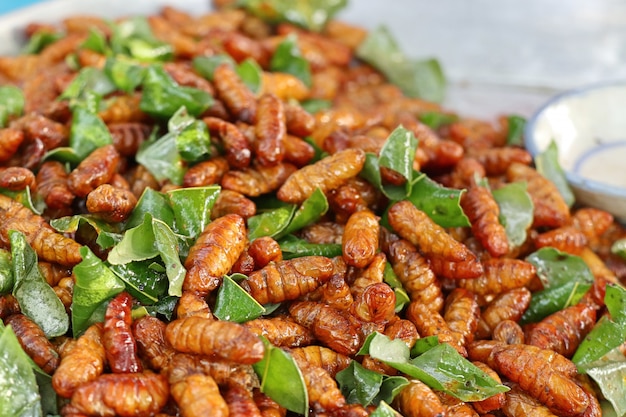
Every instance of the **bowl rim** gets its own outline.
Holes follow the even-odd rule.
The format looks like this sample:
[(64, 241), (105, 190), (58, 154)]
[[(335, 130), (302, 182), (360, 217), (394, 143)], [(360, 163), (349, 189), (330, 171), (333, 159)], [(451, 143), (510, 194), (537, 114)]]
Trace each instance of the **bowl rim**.
[[(538, 120), (548, 108), (568, 98), (615, 87), (626, 88), (626, 80), (609, 80), (595, 83), (567, 90), (557, 94), (552, 97), (539, 107), (531, 116), (528, 120), (524, 129), (524, 145), (530, 154), (534, 157), (541, 152), (538, 148), (534, 138), (534, 134)], [(588, 192), (607, 195), (626, 199), (626, 188), (610, 185), (600, 181), (589, 179), (583, 176), (565, 169), (561, 167), (569, 184), (574, 188)]]

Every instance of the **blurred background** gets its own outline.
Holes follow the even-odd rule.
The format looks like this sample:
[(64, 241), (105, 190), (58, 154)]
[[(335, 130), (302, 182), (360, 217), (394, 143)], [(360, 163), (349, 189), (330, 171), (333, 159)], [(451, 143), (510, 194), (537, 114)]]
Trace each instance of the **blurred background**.
[[(493, 117), (498, 114), (516, 113), (528, 117), (550, 97), (562, 91), (591, 84), (626, 79), (626, 3), (622, 0), (442, 0), (435, 1), (415, 0), (352, 0), (340, 16), (345, 20), (371, 28), (384, 24), (390, 29), (406, 54), (415, 59), (435, 57), (440, 61), (448, 81), (448, 91), (444, 105), (464, 115), (479, 117)], [(207, 11), (211, 0), (44, 0), (0, 0), (0, 53), (12, 50), (5, 40), (16, 41), (15, 27), (33, 20), (53, 21), (61, 12), (103, 14), (110, 17), (156, 10), (163, 4), (170, 4), (189, 11)]]

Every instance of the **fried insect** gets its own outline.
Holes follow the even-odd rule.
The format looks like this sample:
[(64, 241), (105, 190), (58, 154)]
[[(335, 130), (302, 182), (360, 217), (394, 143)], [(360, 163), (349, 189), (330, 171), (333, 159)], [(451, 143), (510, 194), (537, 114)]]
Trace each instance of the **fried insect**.
[(467, 351), (464, 345), (464, 339), (462, 334), (456, 331), (452, 330), (443, 317), (437, 312), (432, 310), (430, 307), (419, 302), (411, 302), (408, 307), (406, 312), (406, 316), (415, 326), (418, 332), (422, 337), (431, 336), (437, 336), (440, 343), (447, 343), (463, 356), (467, 357)]
[(504, 175), (507, 171), (508, 167), (513, 163), (519, 163), (525, 165), (530, 165), (532, 162), (532, 157), (528, 151), (524, 149), (515, 147), (495, 147), (493, 148), (484, 148), (475, 150), (470, 152), (471, 156), (477, 159), (484, 167), (487, 175), (492, 176)]
[(116, 172), (120, 161), (120, 156), (113, 145), (107, 145), (98, 148), (88, 155), (68, 176), (68, 185), (71, 191), (78, 197), (84, 197), (100, 185), (108, 183)]
[(305, 227), (300, 232), (300, 237), (311, 243), (326, 244), (332, 243), (333, 244), (341, 244), (343, 234), (345, 227), (344, 225), (332, 222), (318, 222)]
[(77, 242), (58, 233), (47, 223), (43, 217), (35, 214), (29, 209), (18, 202), (4, 195), (0, 195), (0, 239), (3, 246), (8, 248), (10, 246), (8, 232), (13, 229), (23, 233), (27, 241), (37, 254), (40, 260), (42, 260), (67, 266), (73, 266), (81, 261), (79, 250), (81, 246)]
[(254, 144), (255, 152), (258, 162), (262, 165), (275, 165), (283, 160), (285, 154), (286, 118), (283, 103), (278, 97), (272, 94), (265, 94), (260, 97), (258, 101), (255, 125), (255, 129), (256, 139)]
[(497, 324), (505, 320), (510, 320), (517, 322), (521, 317), (530, 304), (531, 294), (527, 288), (523, 287), (506, 291), (500, 294), (487, 305), (481, 313), (476, 334), (477, 338), (488, 338)]
[(329, 258), (318, 256), (305, 256), (297, 258), (271, 263), (261, 269), (250, 274), (247, 279), (241, 281), (240, 285), (256, 300), (261, 304), (274, 303), (295, 299), (314, 290), (323, 283), (332, 277), (333, 265)]
[(407, 386), (402, 389), (394, 399), (392, 404), (403, 416), (410, 417), (442, 417), (446, 416), (446, 408), (437, 395), (425, 384), (418, 380), (412, 379)]
[(79, 337), (73, 347), (66, 354), (62, 353), (61, 362), (52, 377), (52, 385), (56, 393), (62, 397), (70, 398), (76, 389), (86, 383), (94, 380), (103, 372), (106, 356), (102, 341), (103, 326), (99, 322), (88, 328), (83, 335)]
[(277, 197), (282, 201), (299, 204), (311, 196), (315, 189), (319, 188), (324, 192), (331, 190), (338, 187), (350, 178), (355, 177), (361, 170), (365, 162), (365, 153), (358, 149), (346, 149), (324, 158), (310, 165), (303, 167), (291, 174), (277, 192)]
[(270, 263), (282, 261), (282, 251), (278, 242), (269, 236), (262, 236), (251, 242), (249, 247), (248, 252), (253, 259), (257, 269), (263, 268)]
[(474, 256), (463, 244), (458, 242), (454, 239), (442, 228), (431, 220), (426, 213), (420, 210), (409, 201), (405, 200), (393, 204), (389, 210), (388, 215), (388, 222), (398, 235), (407, 240), (417, 247), (423, 252), (429, 255), (438, 255), (447, 260), (458, 262), (474, 257)]
[(143, 373), (119, 374), (106, 374), (82, 385), (72, 395), (71, 404), (78, 412), (86, 415), (132, 417), (147, 417), (155, 414), (160, 411), (167, 401), (169, 396), (169, 386), (165, 376), (147, 371)]
[(449, 187), (461, 189), (466, 189), (474, 186), (476, 182), (476, 178), (485, 178), (487, 174), (484, 167), (476, 158), (466, 157), (459, 161), (448, 175), (444, 177), (442, 182)]
[(369, 285), (354, 294), (354, 300), (351, 306), (350, 311), (356, 318), (364, 322), (381, 323), (386, 323), (395, 315), (395, 305), (396, 299), (394, 291), (388, 284), (381, 282), (377, 282)]
[(249, 218), (256, 214), (256, 205), (254, 202), (238, 192), (230, 190), (221, 190), (211, 210), (211, 219), (214, 220), (220, 217), (222, 217), (228, 214), (236, 214), (247, 220)]
[[(398, 339), (403, 341), (410, 349), (414, 346), (416, 342), (420, 337), (415, 326), (411, 321), (405, 319), (401, 319), (397, 318), (391, 320), (389, 324), (385, 328), (383, 334), (392, 340)], [(368, 355), (365, 354), (360, 364), (364, 367), (371, 370), (388, 375), (395, 375), (399, 372), (390, 366), (377, 359), (375, 359)]]
[(138, 164), (128, 174), (127, 178), (130, 186), (130, 190), (132, 191), (136, 198), (140, 198), (144, 191), (148, 188), (159, 190), (159, 183), (149, 170), (142, 165)]
[(253, 399), (258, 408), (261, 413), (262, 417), (285, 417), (287, 410), (282, 407), (268, 396), (257, 389), (253, 389)]
[(178, 381), (171, 381), (170, 392), (172, 397), (179, 406), (181, 413), (183, 417), (200, 417), (209, 415), (219, 417), (225, 417), (229, 415), (228, 405), (221, 395), (218, 387), (214, 379), (210, 375), (196, 374), (190, 374)]
[(281, 347), (297, 347), (309, 345), (313, 342), (314, 338), (310, 330), (288, 318), (283, 316), (277, 316), (268, 318), (259, 318), (245, 322), (243, 325), (257, 335), (266, 337), (273, 345)]
[(248, 167), (250, 165), (252, 154), (248, 141), (236, 126), (224, 120), (214, 117), (206, 117), (202, 119), (207, 126), (212, 137), (219, 137), (223, 145), (228, 163), (232, 168), (241, 169)]
[(3, 163), (11, 159), (18, 150), (20, 146), (24, 140), (24, 135), (23, 131), (15, 128), (2, 128), (0, 131), (0, 163)]
[(246, 227), (243, 218), (234, 214), (229, 214), (213, 221), (207, 225), (190, 250), (184, 264), (187, 271), (183, 284), (183, 290), (194, 291), (202, 295), (206, 295), (219, 286), (223, 275), (227, 273), (243, 251), (247, 243)]
[(451, 417), (478, 417), (478, 415), (473, 408), (469, 404), (462, 401), (442, 391), (437, 391), (436, 394), (440, 399), (442, 403), (446, 408), (446, 416)]
[(309, 406), (315, 410), (320, 411), (326, 411), (335, 410), (344, 406), (346, 403), (345, 399), (338, 387), (335, 381), (328, 372), (321, 367), (313, 365), (307, 362), (302, 358), (298, 356), (293, 356), (302, 374), (308, 394), (309, 402)]
[(264, 346), (261, 340), (251, 331), (242, 325), (233, 322), (223, 321), (217, 321), (201, 317), (191, 317), (178, 319), (168, 324), (165, 333), (166, 339), (172, 347), (181, 352), (201, 354), (242, 364), (252, 364), (261, 360), (264, 352)]
[(484, 275), (474, 279), (464, 279), (456, 281), (459, 287), (467, 289), (480, 296), (482, 295), (499, 294), (505, 291), (525, 286), (535, 275), (536, 271), (534, 266), (528, 262), (518, 259), (500, 258), (483, 261)]
[(550, 227), (559, 227), (565, 225), (570, 219), (569, 209), (555, 185), (531, 167), (518, 163), (513, 163), (507, 169), (507, 178), (509, 182), (526, 181), (527, 185), (527, 191), (531, 198), (534, 205), (534, 214), (533, 227), (539, 227), (543, 226)]
[(289, 350), (293, 358), (299, 363), (305, 362), (311, 365), (321, 367), (327, 371), (334, 379), (336, 374), (350, 365), (352, 361), (350, 357), (338, 353), (331, 349), (322, 346), (314, 345), (310, 345), (312, 346), (300, 347)]
[(579, 303), (558, 311), (550, 315), (539, 322), (533, 325), (526, 335), (526, 343), (532, 345), (545, 349), (550, 349), (566, 357), (571, 357), (574, 353), (583, 339), (589, 332), (596, 323), (596, 312), (595, 307), (585, 303)]
[(198, 316), (210, 319), (213, 319), (213, 315), (207, 302), (203, 296), (191, 291), (184, 291), (178, 301), (176, 308), (176, 318), (184, 318), (194, 316)]
[(150, 316), (145, 316), (132, 322), (132, 330), (141, 358), (147, 362), (154, 371), (159, 371), (167, 367), (167, 366), (176, 352), (166, 341), (165, 334), (166, 324), (157, 318)]
[(460, 334), (463, 339), (464, 345), (473, 341), (475, 332), (477, 328), (480, 315), (480, 310), (474, 294), (461, 288), (456, 288), (446, 297), (446, 304), (443, 317), (452, 331)]
[(305, 110), (296, 102), (287, 102), (284, 107), (287, 133), (299, 137), (305, 137), (310, 135), (313, 131), (315, 127), (315, 118), (310, 113)]
[(431, 269), (437, 277), (454, 280), (467, 279), (472, 279), (480, 277), (484, 272), (483, 266), (479, 259), (475, 257), (470, 258), (466, 260), (458, 262), (447, 260), (441, 256), (433, 255), (428, 257), (428, 262)]
[(341, 354), (352, 355), (356, 353), (361, 343), (361, 339), (357, 321), (351, 316), (341, 311), (317, 302), (305, 301), (301, 301), (290, 304), (289, 312), (294, 321), (311, 330), (314, 336), (326, 346)]
[(129, 190), (113, 186), (109, 184), (102, 184), (87, 194), (86, 207), (89, 212), (96, 215), (109, 222), (121, 222), (126, 220), (130, 215), (137, 203), (137, 199), (133, 193)]
[(255, 197), (271, 192), (282, 186), (292, 173), (296, 172), (297, 168), (293, 165), (289, 163), (281, 163), (271, 166), (263, 166), (256, 164), (243, 170), (231, 170), (224, 174), (221, 181), (221, 186), (225, 189), (236, 191), (246, 196)]
[(308, 164), (315, 156), (315, 150), (312, 145), (296, 136), (287, 134), (283, 142), (285, 150), (284, 161), (289, 162), (295, 165), (299, 168)]
[(62, 163), (55, 161), (46, 161), (40, 167), (36, 177), (37, 187), (38, 194), (42, 196), (47, 207), (51, 209), (63, 209), (69, 207), (74, 199), (74, 195), (69, 188), (68, 183), (68, 176)]
[(23, 167), (0, 167), (0, 188), (4, 188), (13, 191), (19, 191), (24, 190), (28, 187), (33, 190), (37, 188), (36, 179), (34, 174), (30, 169)]
[(13, 295), (9, 294), (5, 294), (0, 296), (0, 319), (3, 319), (13, 314), (20, 312), (20, 308), (19, 304), (17, 300)]
[(138, 92), (137, 94), (116, 96), (105, 102), (105, 108), (100, 111), (98, 115), (107, 125), (113, 123), (122, 123), (143, 122), (147, 120), (148, 116), (140, 109), (141, 96)]
[(349, 265), (359, 268), (364, 268), (372, 261), (378, 249), (378, 242), (379, 228), (378, 217), (372, 212), (368, 210), (362, 210), (354, 213), (350, 216), (344, 230), (342, 241), (342, 252), (345, 262)]
[(613, 223), (614, 219), (612, 215), (606, 211), (594, 208), (581, 208), (574, 212), (571, 218), (572, 225), (582, 232), (587, 238), (591, 245), (596, 244), (600, 236), (609, 229), (609, 228)]
[(236, 119), (252, 124), (256, 116), (257, 106), (256, 100), (253, 94), (245, 84), (241, 80), (235, 71), (227, 64), (222, 64), (215, 69), (213, 79), (217, 95)]
[(567, 376), (555, 370), (543, 357), (538, 355), (543, 349), (527, 345), (505, 345), (493, 350), (493, 363), (496, 369), (501, 375), (518, 384), (525, 391), (545, 405), (556, 414), (566, 416), (575, 416), (584, 412), (590, 403), (585, 392)]
[(500, 222), (499, 217), (500, 210), (498, 204), (491, 193), (490, 189), (484, 186), (474, 185), (467, 190), (461, 197), (461, 206), (464, 212), (469, 218), (474, 235), (481, 243), (484, 248), (494, 257), (499, 257), (505, 255), (509, 250), (508, 240), (506, 231), (504, 227)]
[(30, 113), (12, 122), (9, 127), (21, 129), (24, 133), (24, 137), (27, 142), (36, 139), (41, 140), (46, 150), (50, 150), (58, 147), (67, 145), (69, 136), (69, 131), (66, 125), (56, 122), (42, 115), (34, 113)]
[(20, 344), (24, 350), (35, 363), (46, 373), (51, 374), (56, 370), (60, 362), (59, 355), (40, 327), (34, 322), (26, 316), (22, 314), (14, 314), (4, 319), (4, 324), (11, 327)]
[(229, 162), (223, 157), (215, 157), (208, 160), (197, 163), (188, 169), (185, 173), (183, 179), (183, 187), (195, 187), (206, 186), (215, 184), (219, 184), (222, 178), (229, 168)]
[(142, 143), (148, 139), (153, 129), (150, 125), (144, 123), (132, 122), (128, 122), (124, 123), (110, 123), (107, 126), (111, 134), (113, 145), (120, 155), (124, 157), (134, 157)]
[(537, 235), (533, 240), (535, 245), (537, 248), (552, 247), (560, 251), (575, 255), (579, 255), (588, 243), (587, 238), (583, 232), (573, 226), (563, 226)]
[(306, 99), (309, 95), (309, 88), (304, 83), (304, 82), (294, 75), (282, 72), (269, 72), (265, 71), (262, 73), (261, 94), (272, 94), (285, 101), (292, 100), (300, 101)]
[(508, 344), (521, 344), (525, 343), (525, 337), (524, 332), (520, 325), (516, 322), (511, 320), (501, 320), (494, 328), (492, 334), (492, 340), (499, 341)]
[(122, 292), (112, 299), (108, 305), (105, 314), (103, 334), (102, 340), (109, 366), (114, 373), (129, 373), (142, 371), (142, 366), (137, 355), (137, 346), (131, 330), (132, 317), (131, 316), (132, 298), (128, 293)]
[(334, 273), (330, 280), (329, 280), (314, 292), (310, 293), (308, 299), (312, 301), (317, 301), (342, 311), (346, 311), (350, 308), (354, 301), (350, 287), (344, 279), (345, 273)]
[[(227, 388), (224, 393), (223, 397), (227, 404), (229, 411), (229, 415), (234, 416), (257, 417), (262, 417), (259, 409), (254, 401), (252, 393), (246, 389), (240, 386), (233, 385)], [(206, 415), (205, 413), (200, 415)]]
[(390, 243), (388, 250), (389, 257), (394, 271), (412, 301), (418, 302), (429, 307), (434, 311), (440, 311), (443, 306), (444, 299), (439, 281), (429, 266), (427, 261), (412, 244), (405, 240), (401, 239)]
[(510, 391), (504, 393), (505, 397), (505, 402), (502, 407), (502, 411), (506, 417), (524, 417), (532, 415), (538, 417), (556, 417), (556, 415), (540, 402), (519, 388), (518, 384), (510, 384)]
[[(500, 409), (504, 405), (506, 398), (504, 393), (498, 393), (486, 399), (472, 403), (473, 408), (480, 414), (484, 414)], [(498, 374), (491, 368), (486, 364), (482, 362), (474, 361), (473, 364), (482, 371), (488, 375), (498, 383), (501, 384), (502, 382)]]

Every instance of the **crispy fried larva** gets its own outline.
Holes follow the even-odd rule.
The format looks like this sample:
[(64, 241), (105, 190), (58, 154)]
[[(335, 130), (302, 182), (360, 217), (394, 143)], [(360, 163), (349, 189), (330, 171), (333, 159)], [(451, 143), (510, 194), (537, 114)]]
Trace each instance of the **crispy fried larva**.
[(452, 331), (461, 334), (465, 345), (473, 341), (475, 331), (477, 327), (480, 314), (480, 310), (474, 294), (467, 290), (460, 288), (456, 288), (450, 292), (446, 299), (446, 305), (444, 309), (443, 317)]
[(51, 374), (57, 369), (60, 361), (59, 356), (51, 342), (47, 338), (45, 334), (38, 325), (26, 316), (22, 314), (14, 314), (4, 319), (4, 324), (11, 327), (23, 349), (44, 372)]
[(301, 230), (300, 235), (303, 239), (311, 243), (324, 244), (341, 244), (343, 233), (344, 233), (345, 225), (332, 222), (318, 222), (305, 227)]
[[(262, 417), (261, 412), (254, 401), (252, 392), (249, 391), (243, 387), (234, 385), (227, 388), (224, 393), (223, 397), (227, 404), (229, 411), (229, 415), (234, 416), (257, 417)], [(198, 414), (203, 416), (207, 414)]]
[(372, 261), (378, 249), (378, 242), (379, 228), (378, 217), (372, 212), (368, 210), (362, 210), (354, 213), (348, 218), (342, 238), (342, 251), (343, 257), (347, 264), (359, 268), (364, 268)]
[(408, 293), (411, 301), (416, 301), (427, 306), (434, 311), (440, 311), (443, 306), (443, 296), (439, 281), (429, 266), (427, 261), (412, 244), (405, 240), (401, 239), (390, 243), (388, 251), (390, 260), (394, 271)]
[(233, 322), (223, 321), (218, 321), (201, 317), (192, 316), (182, 319), (178, 319), (168, 324), (165, 333), (166, 339), (172, 347), (181, 352), (201, 354), (242, 364), (254, 364), (263, 358), (264, 346), (260, 339), (251, 331), (242, 325)]
[(436, 393), (439, 398), (446, 408), (446, 416), (451, 417), (478, 417), (478, 415), (469, 403), (466, 403), (442, 391), (437, 391)]
[(325, 369), (320, 366), (312, 365), (303, 357), (296, 355), (294, 358), (302, 374), (308, 394), (310, 407), (319, 411), (326, 411), (335, 410), (344, 406), (346, 403), (345, 399), (338, 387), (336, 382), (330, 374)]
[(294, 100), (301, 101), (307, 98), (310, 92), (309, 89), (302, 80), (291, 74), (279, 72), (269, 72), (265, 71), (262, 73), (261, 94), (272, 94), (283, 100)]
[(324, 192), (331, 190), (338, 187), (350, 178), (355, 177), (361, 170), (365, 162), (365, 153), (358, 149), (347, 149), (326, 157), (315, 163), (301, 168), (290, 175), (285, 182), (279, 189), (276, 196), (281, 200), (287, 202), (297, 204), (301, 203), (313, 194), (314, 190), (319, 188)]
[(444, 257), (437, 255), (432, 255), (428, 257), (428, 262), (431, 269), (437, 277), (454, 280), (479, 278), (484, 273), (484, 269), (482, 264), (478, 258), (474, 257), (458, 262), (446, 260)]
[(411, 302), (407, 309), (406, 316), (415, 326), (418, 332), (422, 337), (431, 336), (437, 336), (440, 343), (447, 343), (465, 357), (467, 356), (463, 335), (460, 333), (451, 329), (443, 317), (438, 312), (431, 310), (428, 306), (418, 302)]
[(252, 154), (248, 141), (243, 134), (235, 125), (221, 119), (214, 117), (205, 117), (203, 119), (213, 137), (217, 136), (221, 139), (226, 155), (226, 159), (231, 168), (242, 169), (250, 165)]
[(423, 252), (429, 255), (438, 255), (447, 260), (459, 262), (475, 256), (464, 245), (453, 238), (441, 227), (432, 221), (427, 214), (420, 210), (413, 204), (409, 201), (404, 200), (393, 204), (389, 210), (388, 215), (389, 223), (398, 235), (407, 240), (417, 247)]
[(109, 222), (121, 222), (127, 219), (137, 204), (137, 199), (133, 193), (129, 190), (113, 186), (109, 184), (102, 184), (87, 194), (86, 204), (87, 210), (91, 213), (96, 215)]
[(211, 210), (211, 219), (214, 220), (220, 217), (222, 217), (228, 214), (236, 214), (247, 220), (249, 218), (256, 214), (256, 204), (242, 194), (231, 190), (221, 190)]
[(223, 64), (218, 66), (215, 70), (213, 78), (216, 91), (218, 96), (232, 114), (239, 120), (252, 124), (256, 116), (257, 106), (255, 97), (248, 87), (244, 84), (231, 66), (227, 64)]
[(198, 294), (192, 291), (184, 291), (178, 301), (176, 308), (176, 318), (184, 318), (194, 316), (198, 316), (211, 319), (214, 317), (205, 298)]
[(227, 273), (243, 251), (247, 243), (247, 236), (245, 222), (241, 216), (234, 214), (229, 214), (213, 221), (206, 226), (204, 230), (190, 249), (184, 265), (187, 270), (182, 289), (196, 292), (205, 295), (219, 286), (223, 275)]
[(404, 416), (409, 417), (442, 417), (446, 416), (446, 408), (442, 403), (438, 396), (427, 385), (420, 381), (414, 379), (409, 381), (409, 384), (402, 389), (394, 399), (393, 404), (396, 409)]
[(303, 326), (284, 316), (277, 316), (268, 318), (259, 318), (245, 322), (243, 325), (257, 335), (266, 337), (273, 345), (281, 347), (297, 347), (309, 345), (313, 342), (314, 338), (310, 330)]
[(469, 290), (478, 295), (498, 294), (511, 289), (520, 288), (526, 285), (535, 275), (535, 267), (531, 264), (523, 260), (506, 258), (497, 258), (483, 261), (484, 275), (474, 279), (463, 279), (458, 281), (458, 286)]
[(519, 388), (519, 385), (515, 384), (510, 384), (510, 391), (504, 393), (505, 397), (505, 401), (502, 407), (502, 411), (506, 417), (525, 417), (531, 415), (537, 417), (558, 417), (553, 413), (543, 404)]
[(143, 373), (119, 374), (106, 374), (82, 385), (72, 395), (71, 404), (77, 411), (86, 415), (132, 417), (148, 417), (160, 411), (169, 398), (169, 387), (165, 376), (147, 371)]
[(322, 302), (327, 305), (342, 311), (347, 311), (352, 305), (354, 301), (350, 287), (344, 278), (344, 274), (338, 273), (334, 273), (330, 279), (315, 291), (309, 294), (308, 300)]
[(66, 398), (70, 398), (76, 389), (84, 384), (97, 378), (103, 371), (106, 358), (104, 347), (102, 343), (102, 324), (98, 323), (89, 327), (77, 340), (75, 344), (67, 353), (62, 355), (61, 362), (52, 377), (52, 384), (55, 391), (58, 395)]
[(198, 163), (189, 168), (185, 173), (183, 179), (183, 187), (195, 187), (206, 186), (215, 184), (219, 184), (224, 174), (228, 171), (229, 167), (228, 161), (223, 157), (218, 156)]
[(69, 174), (68, 181), (68, 185), (71, 191), (78, 197), (84, 197), (98, 186), (109, 182), (117, 171), (120, 158), (119, 154), (113, 145), (106, 145), (95, 150), (90, 154)]
[(314, 336), (325, 345), (339, 353), (347, 355), (352, 355), (356, 353), (361, 343), (361, 338), (359, 333), (358, 324), (352, 316), (344, 312), (325, 305), (320, 303), (308, 301), (298, 301), (290, 305), (289, 312), (292, 318), (298, 323), (310, 329)]
[(9, 294), (5, 294), (0, 297), (0, 319), (3, 319), (13, 314), (20, 312), (20, 308), (19, 304), (17, 300), (13, 295)]
[(30, 113), (12, 122), (9, 127), (21, 129), (24, 133), (25, 140), (28, 141), (37, 138), (42, 141), (46, 150), (50, 150), (60, 146), (66, 146), (69, 138), (69, 131), (67, 126), (52, 120), (42, 115), (34, 113)]
[(580, 230), (573, 226), (565, 226), (554, 229), (539, 234), (533, 239), (534, 243), (537, 248), (552, 247), (560, 251), (575, 255), (579, 255), (588, 243), (586, 235)]
[(55, 161), (46, 161), (40, 167), (36, 177), (38, 194), (43, 197), (47, 207), (51, 209), (61, 209), (69, 207), (74, 199), (74, 194), (70, 191), (67, 180), (68, 176), (62, 163)]
[(107, 125), (115, 148), (121, 156), (128, 157), (134, 157), (142, 143), (148, 139), (153, 129), (150, 125), (144, 123), (134, 122), (123, 122), (121, 123), (111, 123)]
[(15, 128), (2, 128), (0, 131), (0, 162), (3, 163), (11, 159), (11, 158), (17, 151), (20, 146), (24, 140), (24, 135), (23, 131)]
[(271, 262), (277, 262), (282, 261), (282, 252), (279, 243), (270, 236), (262, 236), (251, 242), (249, 247), (248, 252), (254, 261), (256, 268), (263, 268)]
[(273, 191), (282, 186), (292, 173), (298, 169), (290, 163), (285, 162), (270, 166), (263, 166), (256, 164), (243, 170), (233, 170), (226, 172), (222, 178), (221, 183), (223, 188), (239, 192), (245, 196), (256, 197)]
[(518, 384), (525, 391), (545, 405), (556, 414), (566, 416), (575, 416), (584, 412), (590, 403), (586, 394), (575, 382), (565, 375), (555, 370), (543, 357), (538, 355), (543, 349), (527, 345), (504, 345), (493, 350), (493, 363), (496, 369), (501, 375)]
[(256, 300), (261, 304), (274, 303), (295, 299), (314, 290), (323, 283), (332, 277), (333, 265), (330, 259), (322, 256), (306, 256), (288, 260), (284, 260), (269, 264), (263, 268), (250, 274), (248, 278), (239, 283)]
[(574, 353), (583, 339), (596, 323), (596, 311), (595, 307), (585, 303), (579, 303), (558, 311), (552, 314), (533, 325), (531, 329), (527, 332), (526, 339), (526, 343), (545, 349), (550, 349), (566, 357), (571, 357)]
[(470, 153), (472, 157), (476, 158), (484, 167), (487, 175), (492, 176), (504, 175), (507, 171), (508, 167), (513, 163), (519, 163), (525, 165), (530, 165), (532, 162), (532, 157), (529, 152), (524, 149), (513, 147), (495, 147), (493, 148), (486, 148), (478, 149)]
[(500, 210), (498, 205), (490, 191), (487, 187), (476, 185), (469, 188), (462, 196), (461, 201), (461, 206), (466, 215), (469, 217), (474, 235), (481, 243), (484, 248), (494, 257), (499, 257), (505, 255), (509, 250), (508, 240), (506, 231), (504, 227), (500, 222), (499, 217)]
[(263, 417), (285, 417), (287, 410), (282, 407), (268, 396), (260, 391), (259, 389), (253, 389), (253, 398)]
[(394, 291), (388, 284), (381, 282), (377, 282), (369, 285), (354, 294), (354, 300), (351, 306), (350, 311), (356, 318), (362, 321), (383, 324), (389, 321), (395, 315), (395, 305), (396, 299)]
[(526, 165), (518, 163), (512, 163), (507, 169), (507, 178), (509, 182), (522, 181), (527, 181), (527, 190), (534, 204), (534, 216), (533, 227), (539, 227), (543, 226), (552, 227), (559, 227), (565, 225), (570, 219), (569, 209), (555, 185), (532, 168)]
[(36, 178), (34, 174), (30, 169), (23, 167), (6, 167), (8, 168), (0, 167), (0, 188), (4, 188), (13, 191), (19, 191), (24, 190), (28, 187), (33, 190), (37, 189)]
[(73, 266), (81, 261), (81, 257), (79, 251), (81, 245), (74, 240), (57, 233), (41, 216), (35, 214), (29, 209), (18, 202), (4, 195), (0, 195), (0, 238), (1, 242), (4, 247), (9, 247), (9, 239), (8, 232), (13, 229), (23, 233), (27, 241), (35, 251), (41, 260), (68, 266)]
[(137, 355), (137, 348), (135, 340), (131, 330), (132, 317), (131, 316), (132, 298), (127, 292), (122, 292), (110, 301), (106, 308), (102, 341), (104, 346), (108, 365), (114, 373), (125, 373), (140, 372), (143, 370), (142, 365)]
[[(499, 409), (502, 407), (505, 401), (505, 397), (504, 393), (499, 393), (481, 401), (473, 402), (472, 405), (475, 410), (482, 415)], [(501, 379), (497, 373), (485, 363), (474, 361), (473, 364), (492, 378), (498, 383), (502, 383)]]
[(138, 348), (138, 352), (143, 360), (147, 361), (153, 370), (159, 371), (167, 367), (167, 366), (176, 352), (165, 340), (165, 332), (166, 324), (157, 318), (150, 316), (145, 316), (132, 323), (132, 330)]
[(485, 338), (490, 336), (492, 331), (499, 322), (506, 320), (511, 320), (517, 322), (521, 317), (530, 304), (531, 292), (525, 287), (509, 290), (501, 293), (488, 304), (481, 313), (476, 334), (477, 338)]
[(499, 341), (508, 344), (521, 344), (525, 343), (525, 337), (524, 332), (520, 325), (516, 322), (511, 320), (501, 320), (494, 328), (492, 334), (492, 340)]
[(311, 365), (323, 367), (334, 379), (338, 372), (346, 368), (351, 364), (352, 360), (350, 357), (338, 353), (333, 350), (326, 347), (316, 345), (294, 348), (289, 351), (297, 363), (306, 362)]
[(200, 417), (209, 415), (219, 417), (226, 417), (229, 415), (228, 406), (223, 398), (215, 381), (211, 376), (202, 374), (193, 374), (187, 376), (181, 380), (173, 382), (170, 387), (171, 395), (179, 406), (183, 417)]
[(255, 124), (255, 133), (256, 139), (254, 144), (256, 156), (258, 161), (261, 165), (275, 165), (283, 160), (285, 155), (286, 118), (283, 103), (278, 97), (272, 94), (263, 94), (258, 100)]

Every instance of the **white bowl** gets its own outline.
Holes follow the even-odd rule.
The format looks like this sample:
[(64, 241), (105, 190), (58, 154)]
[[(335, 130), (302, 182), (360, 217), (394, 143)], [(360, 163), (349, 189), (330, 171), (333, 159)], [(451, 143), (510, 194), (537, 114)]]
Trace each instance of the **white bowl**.
[(553, 139), (557, 145), (559, 152), (559, 161), (574, 192), (577, 203), (603, 209), (611, 213), (622, 222), (626, 222), (626, 81), (595, 85), (566, 92), (551, 99), (534, 114), (527, 124), (525, 134), (526, 147), (534, 156), (546, 149)]

